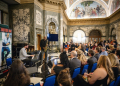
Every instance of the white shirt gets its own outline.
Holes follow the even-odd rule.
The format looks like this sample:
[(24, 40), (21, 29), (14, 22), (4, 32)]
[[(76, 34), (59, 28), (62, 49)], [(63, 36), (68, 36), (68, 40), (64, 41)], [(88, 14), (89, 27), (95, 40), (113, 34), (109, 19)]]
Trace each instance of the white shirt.
[[(7, 44), (8, 42), (10, 45), (10, 38), (5, 37), (3, 40), (3, 43)], [(5, 46), (3, 47), (7, 47), (9, 46)]]
[(23, 60), (32, 55), (28, 55), (24, 47), (20, 50), (19, 56), (21, 61), (22, 60)]

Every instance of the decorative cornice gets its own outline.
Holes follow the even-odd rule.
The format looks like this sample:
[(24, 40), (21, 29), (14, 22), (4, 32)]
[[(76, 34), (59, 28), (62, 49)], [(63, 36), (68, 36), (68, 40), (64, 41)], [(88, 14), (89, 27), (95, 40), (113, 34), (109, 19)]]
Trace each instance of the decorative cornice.
[(60, 6), (64, 9), (62, 10), (66, 10), (67, 8), (65, 4), (64, 0), (39, 0), (41, 4), (42, 3), (45, 3), (53, 5)]

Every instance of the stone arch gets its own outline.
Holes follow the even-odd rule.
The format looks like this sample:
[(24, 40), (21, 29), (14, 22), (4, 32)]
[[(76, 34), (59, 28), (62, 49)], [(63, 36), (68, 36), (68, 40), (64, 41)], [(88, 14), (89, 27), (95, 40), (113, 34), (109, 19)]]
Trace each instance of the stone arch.
[(75, 32), (78, 30), (80, 30), (84, 32), (85, 34), (85, 38), (86, 36), (86, 32), (82, 29), (78, 28), (80, 29), (74, 30), (74, 32), (72, 34), (73, 37), (74, 33)]
[(85, 43), (85, 37), (86, 39), (85, 32), (83, 30), (77, 29), (79, 30), (75, 30), (73, 33), (73, 42), (84, 43)]
[(52, 18), (49, 18), (46, 23), (45, 35), (46, 33), (46, 36), (49, 32), (48, 27), (49, 29), (49, 25), (52, 21), (55, 25), (57, 27), (55, 28), (58, 35), (59, 30), (58, 29), (58, 25), (56, 19)]
[(93, 30), (98, 30), (101, 34), (101, 36), (103, 36), (102, 31), (98, 29), (91, 29), (88, 33), (89, 36), (90, 34)]
[[(106, 15), (109, 16), (109, 8), (107, 4), (102, 0), (91, 0), (89, 1), (94, 1), (100, 4), (101, 6), (102, 4), (102, 6), (105, 10), (106, 11)], [(71, 6), (68, 10), (68, 17), (70, 17), (70, 12), (71, 14), (72, 9), (74, 9), (76, 5), (77, 6), (80, 2), (81, 3), (85, 1), (88, 1), (86, 0), (76, 0)]]

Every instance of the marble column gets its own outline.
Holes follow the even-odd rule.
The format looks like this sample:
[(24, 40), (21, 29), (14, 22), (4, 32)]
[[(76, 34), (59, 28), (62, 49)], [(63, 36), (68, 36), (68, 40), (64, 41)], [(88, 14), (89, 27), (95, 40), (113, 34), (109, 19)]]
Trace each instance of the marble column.
[(69, 41), (70, 33), (70, 26), (67, 26), (67, 40), (69, 43), (70, 39)]
[(116, 33), (116, 38), (119, 45), (120, 43), (120, 21), (117, 26)]

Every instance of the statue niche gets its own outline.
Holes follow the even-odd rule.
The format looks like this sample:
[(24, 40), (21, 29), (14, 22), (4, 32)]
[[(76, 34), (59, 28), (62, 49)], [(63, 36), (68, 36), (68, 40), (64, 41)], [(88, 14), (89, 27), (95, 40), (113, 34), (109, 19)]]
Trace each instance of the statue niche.
[[(48, 30), (49, 30), (49, 34), (57, 34), (56, 26), (54, 22), (50, 22)], [(51, 44), (56, 45), (56, 42), (50, 42), (50, 46)]]

